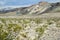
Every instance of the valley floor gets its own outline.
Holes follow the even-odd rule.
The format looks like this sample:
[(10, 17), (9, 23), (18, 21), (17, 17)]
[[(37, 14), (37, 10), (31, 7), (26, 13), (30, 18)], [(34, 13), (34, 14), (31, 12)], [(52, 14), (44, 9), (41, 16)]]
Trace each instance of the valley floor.
[(46, 14), (36, 15), (33, 16), (31, 15), (25, 16), (27, 15), (19, 16), (0, 16), (0, 40), (60, 40), (60, 13), (53, 13), (55, 14), (51, 13), (44, 13)]
[(10, 16), (12, 15), (3, 15), (5, 14), (1, 15), (0, 14), (0, 18), (45, 18), (56, 17), (60, 17), (60, 13), (42, 13), (44, 14), (34, 15), (19, 15), (21, 16), (15, 15)]

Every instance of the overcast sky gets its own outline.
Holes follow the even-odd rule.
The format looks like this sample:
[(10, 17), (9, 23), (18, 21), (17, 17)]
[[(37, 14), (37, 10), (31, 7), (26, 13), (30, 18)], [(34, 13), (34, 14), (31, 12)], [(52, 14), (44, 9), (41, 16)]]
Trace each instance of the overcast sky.
[(60, 0), (0, 0), (0, 6), (17, 6), (26, 5), (30, 5), (35, 4), (41, 1), (53, 2), (60, 2)]

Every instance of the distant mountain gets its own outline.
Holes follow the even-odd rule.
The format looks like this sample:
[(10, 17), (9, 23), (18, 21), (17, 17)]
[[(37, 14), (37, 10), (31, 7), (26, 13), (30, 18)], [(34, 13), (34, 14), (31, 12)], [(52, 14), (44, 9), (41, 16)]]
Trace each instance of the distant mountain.
[(0, 9), (0, 13), (6, 13), (14, 11), (16, 11), (16, 9), (14, 8), (9, 7), (7, 8), (2, 8)]
[[(4, 14), (4, 16), (6, 12), (6, 15), (9, 14), (13, 15), (11, 14), (17, 15), (38, 15), (43, 13), (56, 12), (60, 12), (60, 2), (54, 3), (42, 2), (37, 3), (39, 4), (35, 4), (31, 6), (26, 7), (14, 8), (9, 8), (11, 7), (7, 8), (0, 9), (0, 14)], [(12, 12), (13, 13), (11, 13), (11, 12)], [(16, 14), (14, 14), (14, 13), (15, 13)]]

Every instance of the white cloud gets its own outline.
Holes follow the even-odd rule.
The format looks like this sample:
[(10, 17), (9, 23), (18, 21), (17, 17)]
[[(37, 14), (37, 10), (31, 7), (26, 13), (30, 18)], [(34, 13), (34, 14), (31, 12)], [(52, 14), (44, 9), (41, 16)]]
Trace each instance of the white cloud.
[(0, 1), (0, 4), (1, 6), (5, 4), (5, 2), (4, 1)]

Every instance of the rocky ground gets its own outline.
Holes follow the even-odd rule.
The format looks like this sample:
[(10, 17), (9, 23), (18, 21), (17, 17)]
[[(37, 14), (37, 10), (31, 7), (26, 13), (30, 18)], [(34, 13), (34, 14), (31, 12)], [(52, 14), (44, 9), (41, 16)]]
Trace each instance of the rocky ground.
[(44, 18), (46, 19), (42, 18), (32, 18), (34, 19), (30, 18), (0, 18), (0, 40), (60, 40), (60, 18)]

